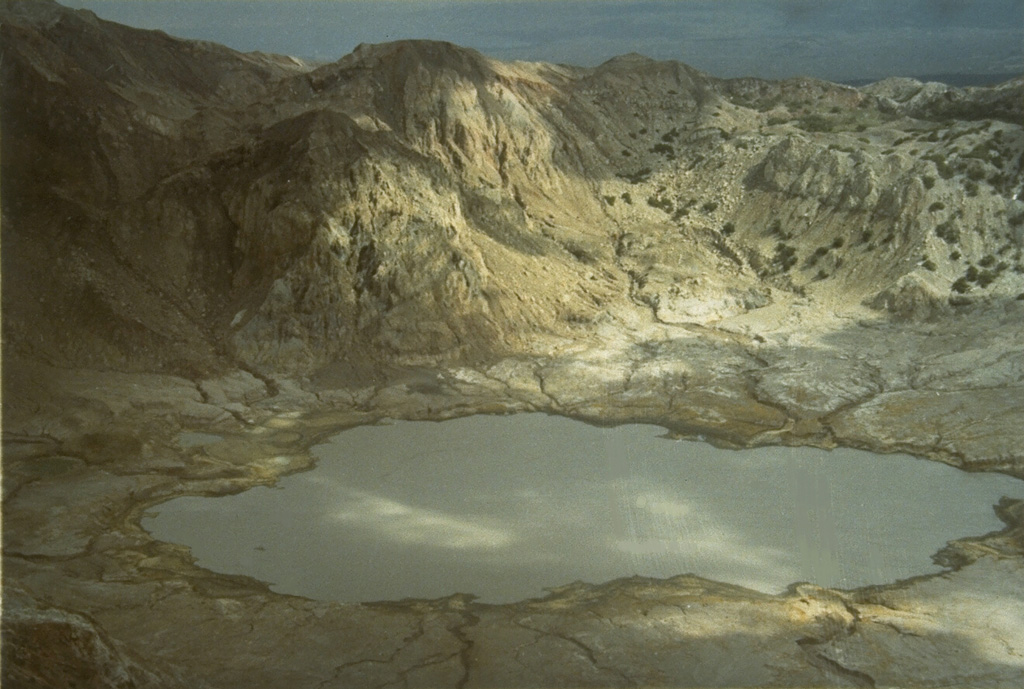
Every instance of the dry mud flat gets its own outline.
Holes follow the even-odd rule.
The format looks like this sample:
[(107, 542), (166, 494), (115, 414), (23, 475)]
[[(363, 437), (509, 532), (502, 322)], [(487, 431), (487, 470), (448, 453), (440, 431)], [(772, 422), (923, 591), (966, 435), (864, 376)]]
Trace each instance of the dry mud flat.
[[(953, 543), (937, 556), (950, 571), (886, 586), (840, 592), (802, 584), (777, 597), (684, 575), (667, 580), (627, 579), (559, 588), (545, 598), (504, 605), (483, 605), (467, 597), (354, 605), (285, 597), (246, 577), (218, 575), (193, 566), (187, 549), (155, 541), (137, 525), (145, 510), (176, 495), (234, 493), (310, 466), (309, 448), (342, 428), (383, 418), (440, 419), (481, 412), (549, 411), (600, 422), (648, 421), (720, 444), (850, 444), (880, 451), (909, 451), (973, 469), (998, 470), (1021, 477), (1021, 354), (1010, 349), (1020, 321), (1005, 315), (974, 321), (979, 330), (962, 336), (947, 327), (851, 326), (840, 338), (804, 330), (800, 338), (766, 335), (753, 341), (738, 327), (705, 332), (652, 326), (627, 334), (597, 334), (588, 346), (567, 342), (544, 353), (462, 368), (397, 367), (343, 382), (329, 370), (304, 382), (236, 373), (197, 382), (169, 376), (58, 371), (28, 364), (7, 369), (4, 459), (5, 679), (13, 686), (363, 687), (406, 686), (757, 686), (1019, 686), (1024, 668), (1024, 505), (1007, 499), (996, 508), (1006, 530)], [(220, 435), (221, 443), (180, 443), (181, 430)]]
[[(969, 91), (892, 79), (861, 91), (815, 81), (718, 80), (685, 66), (626, 56), (594, 69), (496, 61), (453, 45), (415, 41), (364, 47), (335, 64), (317, 66), (139, 31), (36, 0), (2, 4), (5, 149), (3, 234), (4, 686), (274, 687), (723, 685), (1020, 685), (1024, 666), (1021, 504), (1004, 501), (998, 509), (1007, 529), (950, 546), (939, 555), (949, 572), (887, 587), (841, 592), (802, 586), (772, 597), (689, 577), (565, 588), (544, 599), (490, 607), (464, 598), (351, 606), (285, 597), (252, 580), (196, 568), (185, 549), (155, 541), (138, 526), (146, 509), (179, 495), (238, 492), (310, 466), (310, 447), (346, 427), (383, 418), (440, 419), (476, 413), (544, 411), (604, 424), (647, 422), (722, 445), (794, 444), (911, 453), (967, 469), (1024, 476), (1024, 298), (1021, 81)], [(213, 445), (178, 443), (182, 430), (225, 437)]]

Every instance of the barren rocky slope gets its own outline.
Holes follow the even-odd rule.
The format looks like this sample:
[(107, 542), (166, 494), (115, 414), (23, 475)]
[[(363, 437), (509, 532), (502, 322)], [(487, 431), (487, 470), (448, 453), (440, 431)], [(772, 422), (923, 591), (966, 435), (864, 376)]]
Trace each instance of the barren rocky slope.
[[(1024, 325), (1024, 80), (966, 90), (896, 78), (858, 89), (812, 80), (720, 80), (682, 65), (627, 55), (592, 69), (534, 63), (502, 63), (451, 44), (413, 41), (361, 47), (336, 63), (318, 66), (130, 29), (43, 2), (4, 2), (2, 20), (5, 680), (24, 685), (249, 686), (257, 663), (267, 686), (753, 684), (1014, 685), (1024, 668), (1020, 503), (1000, 505), (1007, 531), (953, 545), (939, 556), (950, 572), (888, 588), (842, 592), (803, 586), (776, 598), (691, 578), (564, 589), (545, 600), (486, 607), (464, 599), (355, 607), (275, 596), (259, 583), (199, 570), (181, 549), (154, 541), (137, 524), (145, 508), (179, 494), (235, 492), (309, 465), (309, 446), (340, 428), (385, 417), (438, 418), (471, 413), (544, 410), (602, 423), (643, 420), (729, 446), (783, 443), (906, 451), (966, 468), (1024, 476)], [(216, 432), (228, 439), (211, 447), (183, 448), (174, 439), (182, 428)]]

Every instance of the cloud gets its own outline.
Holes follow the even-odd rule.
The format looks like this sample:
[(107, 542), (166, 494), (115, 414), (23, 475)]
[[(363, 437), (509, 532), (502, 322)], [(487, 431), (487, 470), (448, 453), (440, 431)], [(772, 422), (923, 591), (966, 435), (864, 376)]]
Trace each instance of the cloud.
[(370, 531), (375, 537), (406, 545), (428, 545), (433, 548), (452, 550), (488, 550), (501, 548), (508, 545), (514, 540), (510, 532), (438, 510), (421, 508), (396, 500), (358, 491), (350, 491), (342, 506), (330, 515), (330, 519), (354, 527)]

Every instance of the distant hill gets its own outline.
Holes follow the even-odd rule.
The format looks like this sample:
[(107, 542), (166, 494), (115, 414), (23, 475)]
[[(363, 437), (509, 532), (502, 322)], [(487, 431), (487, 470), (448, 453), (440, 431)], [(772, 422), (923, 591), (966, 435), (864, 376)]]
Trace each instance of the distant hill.
[(501, 62), (446, 42), (414, 41), (362, 46), (335, 63), (318, 66), (120, 26), (49, 3), (6, 3), (3, 16), (4, 350), (65, 365), (112, 365), (170, 370), (237, 365), (268, 369), (311, 370), (358, 351), (367, 356), (483, 357), (517, 351), (542, 335), (578, 337), (615, 312), (640, 308), (665, 323), (706, 323), (797, 296), (841, 309), (867, 303), (902, 314), (932, 314), (977, 296), (1012, 298), (1024, 291), (1021, 260), (1022, 82), (969, 91), (895, 78), (859, 90), (819, 80), (718, 79), (685, 65), (629, 55), (593, 68)]
[[(1007, 72), (1003, 73), (981, 74), (969, 74), (951, 73), (920, 75), (911, 75), (914, 79), (923, 82), (937, 82), (961, 88), (966, 87), (992, 86), (1024, 76), (1024, 72)], [(864, 86), (879, 81), (879, 79), (858, 79), (856, 80), (843, 80), (841, 83), (857, 87)]]

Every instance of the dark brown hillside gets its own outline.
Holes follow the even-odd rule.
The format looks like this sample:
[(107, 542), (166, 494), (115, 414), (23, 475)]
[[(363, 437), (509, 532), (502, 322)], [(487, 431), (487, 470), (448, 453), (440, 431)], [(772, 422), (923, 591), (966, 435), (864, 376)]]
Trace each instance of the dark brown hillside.
[[(315, 65), (122, 27), (47, 1), (0, 1), (0, 196), (2, 261), (3, 687), (275, 688), (571, 686), (1019, 686), (1024, 655), (1024, 494), (1011, 492), (1024, 476), (1024, 158), (1021, 81), (964, 90), (899, 78), (857, 88), (814, 80), (721, 80), (682, 64), (626, 55), (594, 68), (497, 60), (453, 44), (414, 40), (362, 47), (333, 64)], [(146, 526), (170, 499), (257, 495), (329, 464), (354, 474), (309, 473), (319, 514), (255, 506), (219, 541), (206, 511), (199, 537), (238, 561), (224, 569)], [(419, 578), (434, 546), (440, 546), (444, 598), (351, 603), (250, 578), (248, 565), (265, 557), (313, 583), (333, 577), (347, 588), (351, 562), (383, 581)], [(394, 435), (415, 454), (385, 458), (393, 444), (337, 435), (358, 426), (486, 416), (485, 430), (461, 440), (468, 462), (449, 475), (451, 426), (432, 426), (440, 445)], [(475, 579), (450, 591), (449, 571), (491, 563), (502, 580), (521, 579), (507, 565), (522, 558), (543, 573), (537, 599), (481, 604)], [(915, 499), (890, 462), (923, 479), (938, 469), (958, 480), (1001, 478), (995, 499), (917, 486)], [(255, 514), (333, 571), (324, 573), (240, 536)], [(574, 565), (606, 550), (625, 563), (620, 580), (569, 583), (547, 563)], [(726, 514), (754, 515), (772, 492), (789, 555)], [(693, 502), (696, 452), (727, 468), (719, 504)], [(554, 552), (516, 549), (559, 531), (554, 515), (610, 530), (585, 539), (559, 534)], [(851, 501), (833, 502), (848, 473), (831, 482), (799, 457), (816, 448), (830, 470), (861, 472)], [(595, 445), (585, 424), (506, 426), (500, 416), (525, 412), (566, 417), (603, 427)], [(500, 464), (529, 468), (489, 493), (480, 489), (489, 452)], [(350, 529), (358, 541), (319, 546), (304, 537)], [(850, 469), (851, 448), (880, 453), (872, 470)], [(636, 423), (664, 455), (611, 427)], [(524, 517), (519, 527), (480, 508), (493, 501)], [(862, 494), (877, 491), (885, 511), (863, 520)], [(911, 567), (899, 543), (934, 541)], [(895, 541), (913, 499), (923, 520)], [(850, 580), (849, 564), (896, 574)], [(607, 513), (577, 499), (576, 486), (608, 505)], [(408, 558), (382, 567), (385, 544)], [(927, 461), (1006, 476), (968, 476)], [(840, 540), (869, 549), (843, 557)], [(699, 572), (712, 552), (722, 569)], [(523, 443), (499, 455), (507, 435)]]
[(1005, 118), (1014, 86), (937, 92), (902, 82), (856, 89), (809, 79), (775, 82), (717, 79), (680, 64), (624, 55), (593, 69), (498, 61), (449, 43), (414, 41), (362, 46), (338, 62), (312, 69), (287, 58), (250, 54), (118, 26), (50, 3), (4, 4), (3, 125), (5, 325), (10, 351), (49, 360), (160, 369), (188, 364), (312, 370), (343, 356), (424, 356), (433, 360), (496, 356), (530, 346), (536, 337), (581, 337), (597, 324), (629, 321), (636, 310), (662, 322), (706, 324), (800, 297), (841, 310), (900, 303), (900, 317), (915, 316), (902, 292), (912, 290), (925, 318), (980, 299), (1011, 299), (1021, 292), (1019, 199), (1022, 133)]

